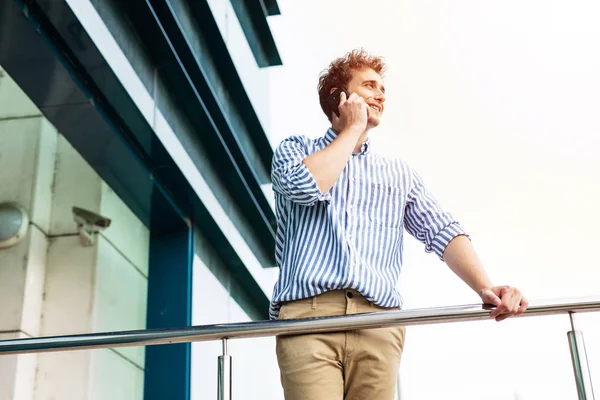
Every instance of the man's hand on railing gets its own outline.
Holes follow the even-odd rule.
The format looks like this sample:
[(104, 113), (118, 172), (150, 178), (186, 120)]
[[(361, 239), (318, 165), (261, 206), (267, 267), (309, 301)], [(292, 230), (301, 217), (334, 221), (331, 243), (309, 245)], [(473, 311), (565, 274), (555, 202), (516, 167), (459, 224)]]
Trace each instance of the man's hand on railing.
[(490, 314), (490, 317), (496, 319), (496, 321), (501, 321), (509, 317), (519, 315), (525, 312), (528, 306), (528, 302), (518, 289), (510, 286), (497, 286), (484, 289), (481, 291), (480, 296), (484, 304), (490, 304), (496, 307)]

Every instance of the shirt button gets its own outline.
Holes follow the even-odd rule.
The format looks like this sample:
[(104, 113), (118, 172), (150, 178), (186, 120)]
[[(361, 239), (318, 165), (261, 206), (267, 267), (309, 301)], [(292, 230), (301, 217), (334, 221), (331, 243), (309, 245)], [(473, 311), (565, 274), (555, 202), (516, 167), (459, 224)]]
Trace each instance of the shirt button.
[(353, 298), (353, 293), (351, 292), (347, 292), (346, 294), (348, 298)]

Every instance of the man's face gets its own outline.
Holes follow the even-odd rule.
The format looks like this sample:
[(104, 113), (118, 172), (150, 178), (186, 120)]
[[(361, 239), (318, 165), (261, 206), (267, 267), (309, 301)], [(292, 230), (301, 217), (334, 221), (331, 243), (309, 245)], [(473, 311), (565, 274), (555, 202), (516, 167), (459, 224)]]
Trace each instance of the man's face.
[(353, 76), (346, 88), (349, 93), (356, 93), (363, 98), (369, 107), (369, 118), (368, 122), (369, 128), (372, 128), (378, 126), (384, 110), (384, 103), (386, 99), (385, 93), (385, 89), (382, 77), (371, 68), (366, 68), (359, 70), (353, 70)]

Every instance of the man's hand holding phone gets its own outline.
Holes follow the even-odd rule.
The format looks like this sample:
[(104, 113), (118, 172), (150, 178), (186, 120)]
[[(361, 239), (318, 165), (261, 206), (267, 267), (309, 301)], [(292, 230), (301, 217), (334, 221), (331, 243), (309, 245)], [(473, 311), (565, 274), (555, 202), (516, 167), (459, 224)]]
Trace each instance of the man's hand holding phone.
[(332, 114), (332, 128), (336, 131), (340, 133), (345, 130), (350, 130), (358, 136), (362, 135), (367, 128), (367, 126), (369, 115), (369, 108), (363, 98), (355, 93), (352, 93), (347, 99), (346, 94), (348, 92), (342, 91), (340, 94), (340, 101), (338, 106), (339, 118), (334, 111)]
[(307, 156), (302, 160), (313, 176), (321, 193), (326, 193), (332, 188), (346, 165), (351, 154), (356, 150), (357, 145), (360, 149), (359, 142), (366, 132), (368, 125), (369, 112), (366, 102), (362, 97), (355, 93), (348, 96), (348, 92), (341, 88), (337, 88), (327, 99), (328, 107), (331, 111), (332, 123), (332, 128), (338, 133), (336, 138), (324, 148)]

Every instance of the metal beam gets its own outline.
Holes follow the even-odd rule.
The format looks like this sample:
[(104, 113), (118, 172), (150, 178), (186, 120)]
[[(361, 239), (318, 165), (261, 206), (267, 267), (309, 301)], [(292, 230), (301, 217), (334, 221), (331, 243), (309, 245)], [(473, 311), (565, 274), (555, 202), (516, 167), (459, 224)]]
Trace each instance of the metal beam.
[[(290, 320), (277, 320), (184, 327), (175, 329), (145, 330), (50, 337), (18, 339), (0, 341), (0, 354), (16, 354), (63, 351), (78, 349), (97, 349), (95, 348), (159, 345), (166, 344), (248, 338), (321, 332), (329, 332), (397, 326), (404, 326), (485, 320), (489, 320), (490, 306), (475, 304), (471, 305), (369, 313), (330, 317), (309, 318)], [(516, 318), (565, 314), (572, 312), (600, 312), (600, 296), (564, 301), (533, 301), (524, 314)]]
[(274, 39), (267, 21), (261, 0), (231, 0), (231, 3), (259, 67), (265, 67), (278, 65), (282, 65), (282, 61), (276, 46)]

